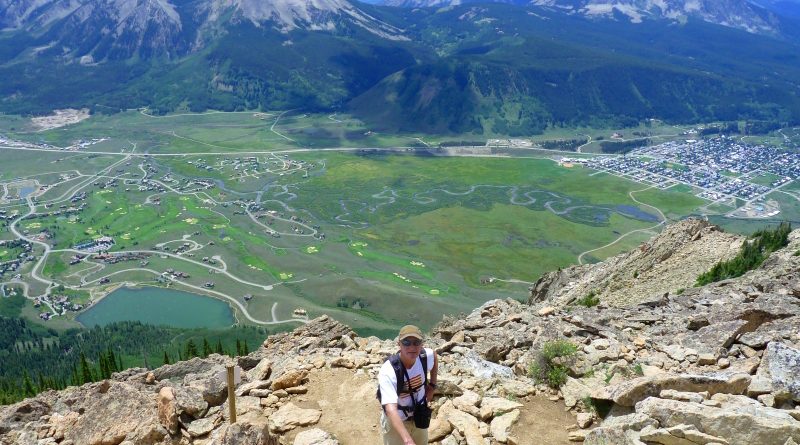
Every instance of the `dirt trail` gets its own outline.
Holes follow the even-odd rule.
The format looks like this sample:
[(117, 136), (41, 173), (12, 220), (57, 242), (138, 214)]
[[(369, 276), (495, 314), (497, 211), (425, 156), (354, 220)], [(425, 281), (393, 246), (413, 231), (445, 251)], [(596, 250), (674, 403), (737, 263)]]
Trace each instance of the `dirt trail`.
[[(324, 369), (314, 371), (310, 374), (307, 394), (294, 400), (300, 407), (322, 409), (323, 413), (319, 423), (309, 428), (320, 428), (335, 435), (343, 445), (377, 445), (381, 443), (379, 424), (380, 415), (378, 402), (375, 398), (376, 382), (365, 374), (343, 369)], [(512, 431), (513, 435), (518, 438), (520, 445), (564, 445), (569, 444), (566, 427), (575, 423), (573, 415), (565, 411), (563, 403), (551, 401), (542, 396), (537, 396), (528, 401), (522, 400), (524, 407), (519, 421)], [(303, 428), (289, 433), (290, 444)]]

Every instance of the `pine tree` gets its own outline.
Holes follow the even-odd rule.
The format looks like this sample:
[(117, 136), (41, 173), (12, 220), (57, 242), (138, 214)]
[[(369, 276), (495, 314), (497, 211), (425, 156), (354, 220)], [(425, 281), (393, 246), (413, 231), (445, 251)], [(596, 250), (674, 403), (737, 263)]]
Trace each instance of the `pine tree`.
[(249, 353), (249, 347), (246, 340), (245, 339), (243, 346), (243, 354), (241, 355), (248, 355)]
[(215, 352), (220, 355), (224, 354), (223, 345), (222, 347), (221, 339), (218, 339), (218, 341)]
[(166, 350), (164, 352), (163, 360), (163, 364), (166, 365), (171, 364), (171, 362), (168, 354)]
[(88, 383), (94, 381), (92, 374), (83, 351), (82, 350), (80, 354), (81, 380), (81, 384)]
[(24, 396), (29, 397), (35, 395), (36, 391), (31, 380), (27, 371), (25, 369), (23, 379), (23, 386)]
[(198, 352), (197, 348), (192, 339), (188, 339), (190, 340), (186, 343), (185, 355), (188, 360), (190, 358), (199, 356), (199, 352)]
[(236, 355), (238, 356), (243, 355), (242, 352), (242, 347), (239, 339), (237, 337), (236, 342)]
[(207, 357), (213, 352), (211, 348), (209, 343), (206, 338), (203, 338), (203, 352), (202, 357)]
[(100, 379), (106, 379), (110, 377), (110, 374), (108, 364), (106, 358), (103, 353), (98, 354), (99, 372)]
[(110, 373), (118, 372), (122, 371), (117, 365), (115, 354), (114, 354), (112, 349), (109, 347), (107, 351), (107, 361), (109, 368)]

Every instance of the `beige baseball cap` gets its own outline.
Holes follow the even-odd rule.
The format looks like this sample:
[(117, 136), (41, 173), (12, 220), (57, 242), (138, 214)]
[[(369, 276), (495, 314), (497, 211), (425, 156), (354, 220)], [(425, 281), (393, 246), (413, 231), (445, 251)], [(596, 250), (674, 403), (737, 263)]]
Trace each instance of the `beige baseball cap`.
[(399, 332), (398, 340), (400, 341), (404, 339), (409, 337), (413, 337), (417, 338), (421, 340), (424, 338), (422, 333), (420, 329), (416, 326), (412, 325), (406, 325), (401, 328)]

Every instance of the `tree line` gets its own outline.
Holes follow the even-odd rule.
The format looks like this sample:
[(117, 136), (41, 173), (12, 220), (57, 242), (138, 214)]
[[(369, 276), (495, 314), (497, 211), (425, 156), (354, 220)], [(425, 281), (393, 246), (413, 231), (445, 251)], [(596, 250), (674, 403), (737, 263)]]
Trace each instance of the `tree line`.
[(0, 317), (0, 405), (12, 403), (50, 389), (60, 390), (70, 386), (80, 385), (109, 378), (114, 373), (133, 367), (152, 368), (196, 357), (205, 357), (213, 353), (235, 356), (246, 355), (250, 352), (250, 345), (259, 343), (272, 332), (264, 328), (248, 327), (233, 327), (225, 330), (187, 329), (149, 325), (138, 322), (122, 322), (86, 329), (72, 329), (61, 332), (47, 329), (18, 317)]

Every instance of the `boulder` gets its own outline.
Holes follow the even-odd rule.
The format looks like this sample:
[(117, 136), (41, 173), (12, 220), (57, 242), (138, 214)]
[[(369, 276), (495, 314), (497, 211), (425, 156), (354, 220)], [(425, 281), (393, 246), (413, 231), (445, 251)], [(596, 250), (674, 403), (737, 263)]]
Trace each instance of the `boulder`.
[(156, 380), (172, 379), (177, 378), (183, 378), (188, 375), (193, 374), (203, 374), (213, 369), (220, 367), (224, 370), (224, 365), (230, 362), (229, 357), (216, 354), (212, 354), (205, 358), (196, 357), (188, 360), (178, 362), (174, 364), (165, 365), (158, 368), (153, 371)]
[(576, 423), (580, 429), (584, 429), (590, 427), (593, 422), (593, 416), (589, 413), (578, 413), (576, 417)]
[(592, 391), (590, 388), (578, 380), (568, 376), (566, 383), (561, 387), (561, 391), (566, 408), (571, 408), (575, 407), (579, 401), (591, 395)]
[(278, 433), (282, 433), (300, 426), (306, 426), (316, 424), (320, 419), (322, 412), (317, 409), (304, 409), (300, 408), (293, 403), (287, 403), (269, 417), (269, 428), (271, 432)]
[(756, 375), (756, 379), (765, 383), (765, 387), (779, 400), (792, 400), (800, 402), (800, 350), (791, 347), (781, 342), (769, 342)]
[(442, 440), (445, 437), (452, 432), (453, 428), (452, 424), (446, 419), (442, 418), (442, 416), (437, 416), (439, 417), (432, 418), (429, 427), (428, 432), (428, 436), (429, 442), (434, 442)]
[(295, 369), (294, 370), (290, 370), (278, 377), (272, 382), (271, 389), (274, 390), (290, 388), (302, 385), (307, 379), (308, 375), (308, 371)]
[(173, 387), (164, 387), (159, 392), (157, 400), (157, 414), (159, 421), (167, 430), (171, 434), (177, 434), (179, 430), (178, 414), (175, 399), (175, 392)]
[(681, 343), (684, 347), (693, 349), (700, 353), (713, 353), (720, 348), (728, 348), (745, 329), (748, 323), (746, 320), (741, 320), (740, 319), (711, 324), (688, 334), (682, 339)]
[(481, 403), (481, 396), (473, 391), (467, 390), (462, 395), (453, 399), (452, 402), (455, 408), (469, 414), (477, 417), (479, 415), (479, 411), (478, 407)]
[(175, 401), (178, 414), (184, 413), (194, 418), (202, 418), (208, 408), (208, 403), (204, 400), (203, 393), (199, 389), (192, 387), (177, 386), (174, 390)]
[(268, 359), (264, 358), (255, 367), (248, 372), (248, 376), (250, 381), (262, 380), (266, 380), (270, 377), (272, 370), (272, 362)]
[(727, 440), (730, 445), (780, 444), (790, 437), (800, 440), (800, 422), (796, 422), (787, 414), (776, 409), (764, 407), (759, 404), (749, 406), (725, 408), (714, 408), (691, 402), (683, 402), (650, 397), (636, 404), (636, 412), (657, 420), (662, 428), (675, 427), (684, 424), (694, 425), (698, 431)]
[(706, 391), (710, 394), (720, 393), (739, 394), (744, 393), (751, 381), (751, 376), (744, 374), (727, 374), (705, 375), (683, 374), (684, 375), (664, 374), (651, 377), (641, 377), (613, 386), (599, 389), (593, 393), (592, 397), (596, 399), (610, 400), (620, 405), (629, 407), (648, 397), (657, 396), (664, 390), (668, 389), (685, 392), (701, 392)]
[(339, 445), (339, 441), (331, 434), (318, 428), (303, 431), (297, 434), (293, 443), (295, 445)]
[(19, 429), (28, 422), (37, 420), (43, 416), (50, 413), (51, 409), (50, 405), (43, 401), (36, 399), (27, 399), (4, 409), (0, 411), (0, 434), (4, 434), (10, 431)]
[(508, 440), (512, 426), (516, 423), (520, 416), (520, 411), (515, 409), (502, 415), (497, 416), (491, 421), (490, 430), (493, 437), (498, 441), (505, 444)]
[(439, 415), (445, 419), (465, 438), (467, 445), (484, 445), (483, 437), (480, 431), (480, 422), (473, 416), (457, 409), (448, 401), (440, 408)]
[(514, 377), (514, 373), (511, 368), (484, 360), (476, 353), (468, 348), (456, 348), (464, 355), (463, 370), (477, 378), (487, 380), (498, 377), (501, 378), (510, 379)]
[(190, 423), (187, 428), (187, 433), (193, 438), (201, 437), (206, 435), (210, 433), (215, 428), (216, 424), (216, 419), (212, 418), (204, 418), (202, 419), (196, 420)]
[(520, 403), (503, 398), (489, 397), (484, 397), (481, 403), (479, 415), (480, 415), (480, 419), (486, 421), (492, 418), (512, 411), (523, 407), (524, 406)]
[(159, 420), (157, 407), (156, 394), (140, 391), (130, 384), (114, 382), (104, 392), (99, 390), (99, 384), (81, 387), (83, 398), (71, 408), (77, 411), (84, 411), (64, 433), (64, 440), (71, 440), (77, 444), (95, 445), (120, 443), (126, 439), (136, 443), (157, 443), (169, 433)]
[(271, 435), (267, 427), (266, 419), (262, 416), (249, 416), (237, 419), (237, 423), (231, 425), (226, 423), (213, 431), (206, 445), (279, 445), (279, 437)]
[(650, 429), (641, 433), (640, 440), (648, 443), (652, 442), (665, 445), (683, 445), (712, 444), (729, 445), (725, 439), (709, 435), (701, 432), (693, 425), (682, 424), (670, 428)]
[(638, 440), (638, 433), (631, 430), (624, 430), (608, 427), (598, 427), (588, 432), (585, 436), (584, 441), (584, 445), (642, 445), (642, 442)]
[(202, 373), (194, 373), (185, 375), (183, 379), (184, 386), (193, 388), (200, 391), (203, 399), (211, 406), (217, 406), (223, 403), (227, 397), (227, 385), (226, 368), (222, 365), (214, 365)]

